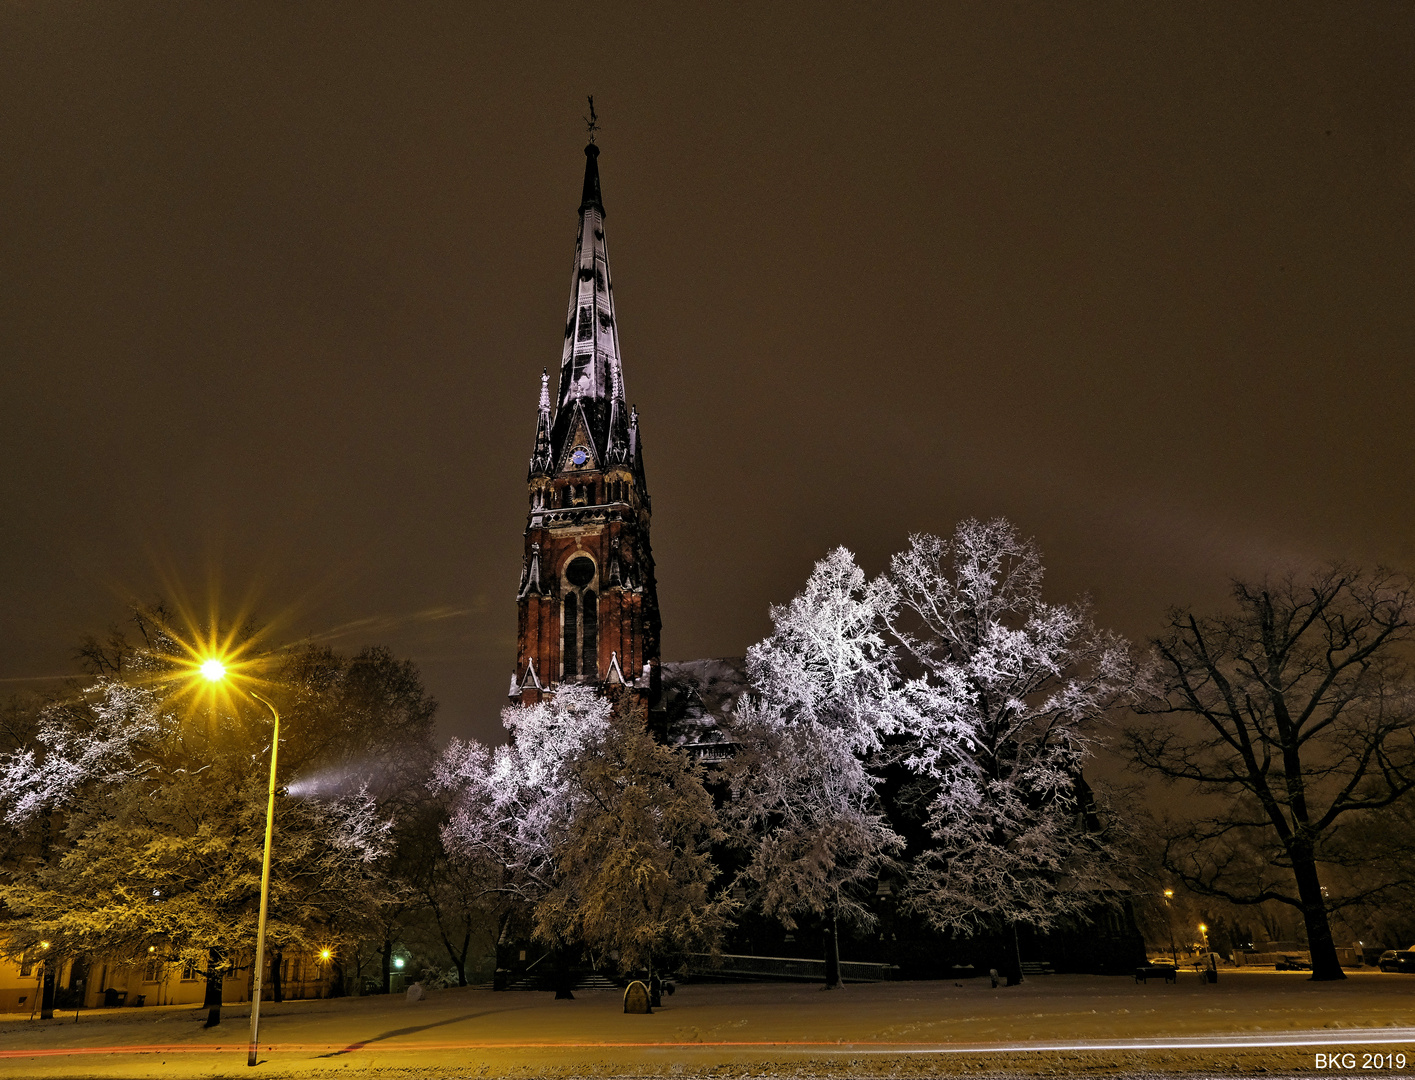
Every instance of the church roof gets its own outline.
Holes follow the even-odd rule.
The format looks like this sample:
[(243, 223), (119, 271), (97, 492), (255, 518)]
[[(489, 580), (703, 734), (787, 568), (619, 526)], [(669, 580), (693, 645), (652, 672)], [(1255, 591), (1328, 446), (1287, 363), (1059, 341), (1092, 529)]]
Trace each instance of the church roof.
[[(548, 420), (549, 462), (562, 462), (570, 439), (577, 429), (577, 417), (582, 415), (592, 444), (588, 449), (600, 467), (622, 465), (642, 474), (637, 431), (626, 402), (604, 223), (605, 217), (597, 159), (600, 150), (593, 142), (585, 147), (586, 161), (576, 249), (554, 413)], [(538, 431), (537, 449), (539, 461), (545, 462), (547, 455), (540, 454), (540, 435)], [(532, 471), (536, 471), (537, 460), (533, 458)]]
[(665, 714), (665, 740), (668, 745), (687, 749), (694, 758), (701, 760), (721, 760), (731, 752), (732, 744), (724, 728), (725, 721), (735, 712), (738, 702), (751, 688), (747, 677), (745, 657), (728, 657), (666, 663), (661, 666), (662, 693), (661, 704)]

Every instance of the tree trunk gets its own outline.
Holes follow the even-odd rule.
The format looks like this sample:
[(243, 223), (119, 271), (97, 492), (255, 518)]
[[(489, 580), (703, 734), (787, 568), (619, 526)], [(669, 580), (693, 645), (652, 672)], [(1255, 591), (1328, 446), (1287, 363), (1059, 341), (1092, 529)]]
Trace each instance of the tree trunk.
[(837, 989), (841, 984), (837, 921), (833, 911), (825, 928), (825, 989)]
[(1006, 977), (1006, 986), (1012, 986), (1019, 985), (1023, 980), (1020, 953), (1020, 945), (1017, 927), (1014, 922), (1011, 927), (1013, 940), (1013, 949), (1005, 952), (1005, 961), (1002, 970)]
[(556, 972), (555, 979), (555, 1000), (574, 1000), (573, 989), (573, 976), (567, 952), (564, 948), (556, 948), (555, 953)]
[(1346, 978), (1337, 956), (1325, 902), (1315, 862), (1310, 852), (1292, 851), (1293, 869), (1297, 884), (1312, 962), (1312, 981), (1342, 980)]
[(204, 1026), (208, 1028), (218, 1026), (221, 1021), (221, 1013), (224, 959), (219, 949), (212, 946), (208, 951), (204, 1005), (208, 1010), (208, 1016)]
[(382, 983), (382, 993), (391, 995), (392, 989), (391, 983), (392, 975), (392, 941), (385, 936), (381, 953)]
[(471, 935), (469, 931), (464, 937), (460, 956), (448, 950), (458, 974), (458, 987), (468, 986), (466, 974), (466, 958), (469, 948)]
[(51, 956), (44, 959), (40, 1019), (52, 1019), (54, 1014), (54, 1007), (56, 984), (55, 971), (59, 961)]
[(271, 953), (271, 977), (272, 1001), (276, 1003), (283, 1002), (283, 983), (282, 979), (283, 951), (277, 949)]
[(446, 932), (441, 927), (441, 923), (439, 920), (439, 935), (450, 958), (458, 974), (458, 985), (463, 987), (467, 985), (465, 970), (466, 960), (471, 936), (471, 932), (467, 931), (463, 938), (460, 955)]

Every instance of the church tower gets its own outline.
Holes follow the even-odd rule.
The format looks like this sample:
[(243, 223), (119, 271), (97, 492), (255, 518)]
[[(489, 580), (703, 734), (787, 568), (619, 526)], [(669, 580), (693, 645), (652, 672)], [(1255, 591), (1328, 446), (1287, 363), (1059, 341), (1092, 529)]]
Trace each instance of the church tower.
[(543, 699), (563, 683), (629, 688), (653, 708), (659, 696), (660, 619), (649, 536), (650, 514), (637, 412), (627, 408), (606, 242), (596, 144), (587, 145), (578, 237), (557, 389), (553, 408), (548, 371), (542, 374), (536, 432), (528, 474), (529, 507), (522, 574), (518, 592), (518, 660), (508, 696), (526, 705)]

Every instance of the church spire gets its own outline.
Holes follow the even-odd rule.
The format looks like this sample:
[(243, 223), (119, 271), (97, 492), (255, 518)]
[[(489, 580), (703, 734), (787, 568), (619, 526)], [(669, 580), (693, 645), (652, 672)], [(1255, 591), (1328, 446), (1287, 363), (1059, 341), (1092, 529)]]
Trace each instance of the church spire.
[(550, 431), (551, 419), (548, 380), (548, 372), (543, 370), (541, 382), (536, 435), (529, 471), (531, 477), (538, 475), (549, 475), (552, 468), (551, 432)]
[(604, 229), (605, 216), (598, 163), (599, 147), (592, 142), (585, 146), (586, 163), (579, 215), (579, 226), (559, 378), (553, 439), (557, 453), (570, 425), (574, 402), (583, 404), (598, 450), (602, 452), (611, 441), (611, 416), (617, 401), (621, 415), (624, 390), (612, 285)]
[(605, 215), (593, 126), (586, 156), (577, 242), (558, 385), (553, 394), (548, 373), (543, 373), (528, 481), (529, 502), (522, 576), (518, 592), (518, 663), (509, 694), (524, 703), (542, 700), (566, 683), (611, 687), (638, 695), (651, 711), (658, 707), (660, 617), (649, 537), (651, 514), (636, 412), (627, 406), (604, 229)]
[(592, 142), (584, 148), (587, 159), (582, 194), (582, 200), (579, 210), (582, 215), (587, 208), (596, 208), (602, 219), (605, 215), (602, 201), (597, 160), (599, 148)]

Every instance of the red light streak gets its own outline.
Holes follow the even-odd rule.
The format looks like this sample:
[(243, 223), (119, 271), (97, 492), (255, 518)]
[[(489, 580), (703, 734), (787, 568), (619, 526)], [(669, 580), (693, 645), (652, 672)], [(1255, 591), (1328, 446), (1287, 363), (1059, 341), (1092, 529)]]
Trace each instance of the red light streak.
[[(1324, 1046), (1334, 1041), (1331, 1032), (1294, 1032), (1289, 1034), (1041, 1043), (928, 1043), (873, 1040), (589, 1041), (477, 1041), (437, 1043), (367, 1042), (348, 1044), (261, 1044), (261, 1054), (320, 1054), (438, 1052), (458, 1051), (635, 1050), (770, 1049), (841, 1053), (906, 1054), (1012, 1053), (1202, 1049), (1273, 1049)], [(130, 1054), (221, 1054), (247, 1051), (248, 1043), (232, 1044), (189, 1044), (62, 1048), (0, 1051), (0, 1060), (28, 1058)], [(1338, 1040), (1345, 1046), (1406, 1044), (1415, 1041), (1415, 1028), (1341, 1029)]]

